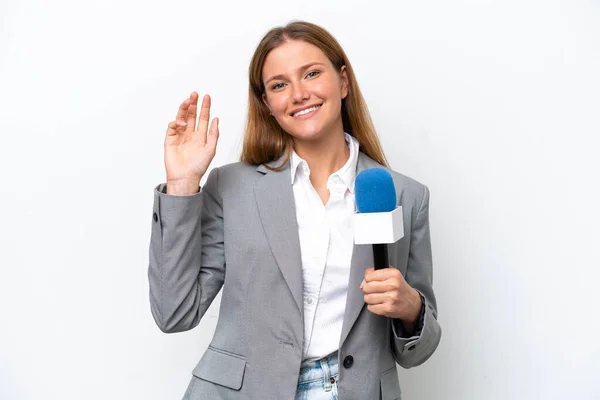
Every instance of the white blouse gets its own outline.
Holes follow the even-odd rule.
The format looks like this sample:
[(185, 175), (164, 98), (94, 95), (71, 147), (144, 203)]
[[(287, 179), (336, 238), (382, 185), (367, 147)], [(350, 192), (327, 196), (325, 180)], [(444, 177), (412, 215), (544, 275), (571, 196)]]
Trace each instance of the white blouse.
[(304, 341), (303, 356), (304, 360), (318, 359), (330, 354), (338, 349), (345, 309), (353, 244), (351, 217), (355, 210), (354, 186), (359, 149), (359, 144), (355, 138), (345, 132), (345, 139), (350, 151), (349, 158), (343, 167), (328, 178), (327, 187), (330, 192), (330, 198), (325, 206), (309, 180), (310, 172), (308, 165), (294, 150), (290, 159), (293, 190), (299, 231), (304, 287)]

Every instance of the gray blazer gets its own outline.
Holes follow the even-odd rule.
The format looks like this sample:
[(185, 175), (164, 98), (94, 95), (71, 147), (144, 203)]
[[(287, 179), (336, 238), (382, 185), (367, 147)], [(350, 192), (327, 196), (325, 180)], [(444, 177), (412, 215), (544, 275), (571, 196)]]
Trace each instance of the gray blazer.
[[(289, 167), (277, 172), (243, 163), (235, 163), (213, 169), (200, 193), (187, 196), (166, 195), (164, 183), (155, 187), (148, 273), (152, 314), (161, 331), (168, 333), (190, 330), (198, 324), (218, 292), (223, 289), (219, 318), (212, 342), (194, 369), (184, 399), (231, 400), (244, 399), (291, 400), (295, 397), (303, 347), (303, 290), (301, 257), (295, 207)], [(338, 387), (340, 400), (401, 399), (396, 363), (407, 369), (419, 365), (430, 357), (438, 345), (441, 335), (432, 283), (432, 261), (428, 215), (429, 191), (426, 186), (391, 170), (397, 192), (398, 205), (403, 207), (404, 237), (389, 247), (390, 263), (402, 272), (407, 282), (425, 297), (424, 324), (420, 336), (404, 338), (389, 318), (376, 315), (367, 310), (360, 287), (366, 269), (373, 265), (373, 254), (371, 245), (354, 245), (342, 332), (339, 341), (339, 376)], [(357, 170), (382, 166), (360, 152)], [(279, 160), (266, 165), (279, 165)]]

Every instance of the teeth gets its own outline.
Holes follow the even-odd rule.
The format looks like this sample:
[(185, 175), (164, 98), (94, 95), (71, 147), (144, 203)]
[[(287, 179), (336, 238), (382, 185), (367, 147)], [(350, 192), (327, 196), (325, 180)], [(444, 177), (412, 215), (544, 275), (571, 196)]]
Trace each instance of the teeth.
[(320, 108), (320, 106), (316, 106), (298, 112), (293, 114), (294, 117), (301, 116), (311, 112)]

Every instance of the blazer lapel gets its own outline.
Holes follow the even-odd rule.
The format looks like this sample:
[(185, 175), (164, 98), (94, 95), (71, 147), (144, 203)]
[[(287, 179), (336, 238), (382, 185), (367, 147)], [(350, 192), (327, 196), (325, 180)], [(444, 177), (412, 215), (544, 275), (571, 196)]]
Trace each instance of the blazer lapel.
[[(289, 166), (287, 164), (281, 171), (271, 171), (262, 165), (257, 168), (258, 172), (265, 174), (263, 178), (259, 179), (254, 188), (255, 198), (264, 230), (272, 252), (284, 278), (292, 294), (300, 313), (303, 319), (303, 294), (302, 265), (296, 211)], [(272, 166), (279, 165), (281, 159), (266, 165)]]
[[(354, 244), (353, 253), (351, 262), (346, 304), (339, 346), (341, 348), (351, 329), (365, 304), (364, 301), (364, 294), (360, 288), (360, 284), (364, 277), (365, 270), (374, 265), (372, 245), (358, 245)], [(363, 153), (359, 153), (356, 174), (367, 168), (376, 168), (382, 166)]]
[[(304, 310), (303, 295), (302, 265), (295, 205), (290, 172), (288, 163), (281, 171), (271, 171), (263, 165), (258, 167), (257, 171), (265, 175), (254, 187), (255, 197), (263, 227), (272, 252), (287, 284), (294, 298), (302, 319)], [(364, 295), (360, 287), (366, 269), (373, 265), (373, 253), (371, 245), (354, 245), (351, 263), (346, 305), (340, 341), (340, 349), (364, 306)], [(356, 174), (367, 168), (383, 167), (364, 154), (359, 152)], [(278, 160), (265, 165), (273, 167), (280, 165), (282, 158)]]

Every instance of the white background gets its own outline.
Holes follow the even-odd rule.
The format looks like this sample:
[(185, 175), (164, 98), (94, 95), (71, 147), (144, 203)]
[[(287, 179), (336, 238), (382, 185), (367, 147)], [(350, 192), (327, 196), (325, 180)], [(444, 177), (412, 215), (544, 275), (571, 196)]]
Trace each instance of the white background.
[(0, 399), (133, 399), (156, 400), (181, 398), (194, 366), (211, 339), (218, 311), (217, 301), (197, 329), (169, 336), (159, 331), (151, 317), (148, 296), (147, 269), (154, 186), (164, 181), (163, 142), (167, 123), (173, 119), (180, 102), (194, 90), (213, 95), (213, 116), (220, 116), (221, 138), (213, 166), (238, 160), (247, 103), (247, 68), (256, 44), (269, 28), (302, 18), (324, 26), (340, 41), (352, 62), (392, 168), (427, 184), (431, 190), (430, 218), (434, 253), (434, 282), (444, 336), (436, 353), (423, 367), (400, 371), (404, 400), (600, 399), (599, 189), (600, 81), (600, 4), (596, 1), (418, 1), (374, 2), (347, 1), (147, 1), (3, 0), (0, 4), (0, 249)]

